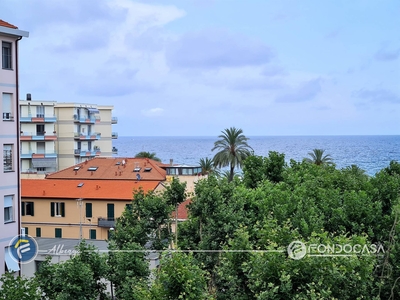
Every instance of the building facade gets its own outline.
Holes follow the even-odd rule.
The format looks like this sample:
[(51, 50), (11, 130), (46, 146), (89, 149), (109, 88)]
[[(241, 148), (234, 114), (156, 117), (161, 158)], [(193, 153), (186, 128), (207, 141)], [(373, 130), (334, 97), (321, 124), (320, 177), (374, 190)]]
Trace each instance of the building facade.
[(66, 168), (97, 156), (111, 157), (113, 153), (112, 139), (117, 138), (118, 134), (112, 131), (112, 124), (117, 124), (117, 118), (112, 117), (113, 106), (103, 106), (87, 104), (69, 103), (61, 103), (49, 101), (32, 101), (29, 93), (26, 100), (20, 101), (21, 123), (21, 172), (24, 174), (45, 174)]
[(163, 183), (166, 178), (166, 171), (159, 167), (157, 162), (143, 158), (116, 158), (96, 157), (92, 159), (48, 175), (45, 179), (21, 179), (22, 193), (22, 226), (32, 237), (63, 238), (108, 239), (110, 228), (114, 227), (116, 218), (122, 214), (126, 206), (130, 204), (133, 198), (133, 191), (141, 188), (144, 192), (153, 191), (160, 191), (164, 189)]
[(19, 40), (30, 35), (28, 32), (20, 30), (15, 26), (4, 21), (0, 20), (0, 38), (2, 49), (2, 55), (0, 73), (0, 98), (1, 96), (0, 108), (2, 112), (2, 117), (0, 129), (0, 145), (3, 155), (3, 165), (0, 174), (0, 204), (2, 208), (0, 211), (0, 275), (7, 271), (19, 271), (19, 266), (12, 261), (8, 253), (8, 246), (12, 238), (19, 234), (20, 230), (20, 183), (19, 170), (20, 166), (19, 159), (19, 126), (18, 97), (18, 52)]

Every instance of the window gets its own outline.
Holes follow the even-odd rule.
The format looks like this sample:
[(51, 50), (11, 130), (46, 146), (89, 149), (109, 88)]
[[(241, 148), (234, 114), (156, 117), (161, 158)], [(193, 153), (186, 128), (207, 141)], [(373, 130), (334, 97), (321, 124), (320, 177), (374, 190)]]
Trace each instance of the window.
[(41, 237), (41, 228), (36, 228), (36, 237)]
[(36, 135), (39, 136), (44, 136), (45, 134), (45, 125), (43, 124), (37, 124), (36, 127)]
[(36, 153), (39, 154), (45, 154), (45, 142), (37, 142), (36, 145)]
[(12, 69), (12, 46), (10, 42), (4, 42), (3, 40), (2, 45), (2, 69)]
[(52, 202), (50, 203), (51, 209), (51, 216), (54, 217), (65, 217), (65, 203), (63, 202)]
[(2, 102), (3, 116), (3, 120), (5, 120), (9, 121), (13, 120), (13, 111), (12, 98), (12, 94), (8, 93), (3, 93), (2, 96)]
[(8, 172), (13, 171), (13, 145), (11, 144), (4, 144), (3, 147), (3, 160), (4, 172)]
[(114, 220), (114, 204), (107, 204), (107, 216), (108, 220)]
[(60, 228), (55, 228), (55, 238), (62, 238), (62, 229)]
[(38, 167), (36, 168), (37, 172), (45, 172), (46, 170), (46, 168), (44, 167)]
[(4, 223), (14, 222), (13, 215), (13, 210), (14, 204), (13, 206), (14, 200), (14, 196), (12, 195), (8, 195), (4, 196)]
[(87, 169), (89, 171), (95, 171), (99, 168), (95, 166), (92, 166)]
[(90, 239), (96, 239), (96, 230), (94, 229), (90, 229)]
[(24, 216), (34, 216), (34, 202), (24, 202), (23, 200), (21, 207), (21, 215)]
[(25, 234), (28, 235), (29, 234), (29, 230), (28, 227), (25, 227)]
[(36, 117), (39, 118), (44, 118), (45, 114), (45, 107), (42, 105), (38, 106), (36, 108)]
[(86, 207), (86, 218), (92, 218), (92, 203), (85, 203)]

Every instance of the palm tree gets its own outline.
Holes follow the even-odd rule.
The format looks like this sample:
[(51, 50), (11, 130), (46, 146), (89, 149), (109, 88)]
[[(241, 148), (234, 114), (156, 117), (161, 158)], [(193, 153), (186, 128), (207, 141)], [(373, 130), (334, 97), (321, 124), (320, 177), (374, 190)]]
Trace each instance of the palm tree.
[(148, 158), (156, 161), (161, 162), (161, 159), (157, 157), (155, 152), (150, 153), (150, 152), (143, 151), (138, 153), (135, 156), (135, 158)]
[(324, 155), (325, 150), (321, 149), (313, 149), (313, 151), (308, 153), (308, 156), (309, 154), (310, 158), (305, 158), (306, 161), (313, 164), (320, 165), (325, 165), (330, 164), (332, 163), (332, 159), (329, 154)]
[(214, 163), (213, 165), (213, 160), (207, 157), (206, 158), (202, 158), (199, 160), (199, 164), (202, 169), (201, 175), (206, 175), (210, 173), (214, 173), (215, 172)]
[(247, 143), (248, 138), (244, 135), (242, 129), (237, 129), (234, 127), (230, 127), (232, 128), (225, 129), (219, 137), (220, 139), (215, 142), (212, 151), (219, 150), (215, 155), (213, 159), (214, 165), (218, 167), (230, 166), (229, 181), (232, 181), (234, 176), (234, 171), (236, 167), (241, 167), (242, 163), (247, 157), (251, 155), (253, 150)]

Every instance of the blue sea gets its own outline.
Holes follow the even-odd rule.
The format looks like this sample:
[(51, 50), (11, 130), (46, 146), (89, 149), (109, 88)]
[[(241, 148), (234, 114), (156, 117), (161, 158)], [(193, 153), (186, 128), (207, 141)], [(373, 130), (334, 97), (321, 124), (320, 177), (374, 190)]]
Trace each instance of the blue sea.
[[(308, 152), (316, 148), (320, 148), (325, 150), (327, 154), (330, 154), (338, 169), (355, 164), (366, 171), (367, 174), (373, 175), (380, 170), (388, 166), (391, 160), (400, 160), (400, 136), (391, 136), (385, 135), (383, 136), (249, 136), (248, 144), (253, 148), (255, 155), (268, 156), (269, 151), (276, 151), (284, 154), (287, 161), (291, 159), (299, 161), (308, 156)], [(113, 146), (118, 149), (118, 154), (114, 156), (128, 157), (132, 157), (139, 152), (143, 151), (154, 152), (165, 163), (169, 163), (170, 159), (173, 159), (174, 163), (193, 165), (198, 164), (200, 158), (213, 157), (215, 153), (211, 151), (215, 142), (218, 138), (216, 136), (210, 137), (119, 137), (113, 141)]]

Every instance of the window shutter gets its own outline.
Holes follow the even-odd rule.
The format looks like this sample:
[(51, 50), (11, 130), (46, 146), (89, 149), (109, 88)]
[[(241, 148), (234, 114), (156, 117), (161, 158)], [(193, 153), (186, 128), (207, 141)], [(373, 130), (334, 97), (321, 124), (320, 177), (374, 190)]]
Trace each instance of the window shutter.
[(63, 202), (60, 203), (61, 207), (61, 216), (64, 217), (65, 217), (65, 203)]
[(92, 218), (92, 203), (86, 203), (86, 217), (88, 218)]
[(34, 202), (31, 202), (31, 216), (34, 216)]
[(107, 204), (107, 218), (110, 220), (114, 220), (114, 204)]
[(25, 202), (20, 203), (22, 204), (21, 207), (21, 215), (24, 216), (25, 216)]
[(53, 202), (50, 203), (51, 207), (51, 216), (54, 217), (55, 216), (55, 212), (54, 209), (55, 203)]
[(41, 237), (41, 228), (36, 228), (36, 237)]

